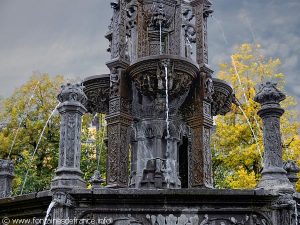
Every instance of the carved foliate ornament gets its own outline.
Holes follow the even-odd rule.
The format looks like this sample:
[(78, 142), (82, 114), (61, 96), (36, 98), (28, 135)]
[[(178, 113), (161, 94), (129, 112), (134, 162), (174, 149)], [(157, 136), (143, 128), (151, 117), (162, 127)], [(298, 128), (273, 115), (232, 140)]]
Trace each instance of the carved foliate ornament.
[(183, 18), (183, 22), (182, 26), (184, 30), (185, 34), (185, 38), (188, 43), (196, 43), (196, 30), (195, 26), (192, 22), (195, 16), (192, 11), (192, 10), (188, 8), (184, 10), (182, 14)]
[(259, 90), (254, 99), (255, 101), (259, 103), (263, 106), (269, 104), (278, 104), (286, 98), (285, 94), (278, 89), (277, 87), (277, 83), (269, 81), (266, 81), (268, 82), (262, 84), (259, 86)]
[[(230, 85), (223, 81), (218, 79), (213, 78), (212, 81), (212, 85), (214, 85), (210, 88), (213, 89), (212, 100), (212, 114), (213, 116), (220, 115), (225, 115), (229, 112), (231, 111), (231, 106), (235, 99), (234, 97), (233, 90)], [(209, 80), (209, 84), (205, 84), (207, 85), (211, 85), (211, 83)]]
[(74, 207), (75, 207), (75, 204), (74, 199), (69, 193), (63, 192), (58, 192), (60, 191), (53, 193), (53, 201), (61, 206)]
[(87, 110), (92, 114), (96, 113), (100, 113), (107, 114), (109, 110), (109, 106), (110, 86), (110, 75), (106, 74), (108, 75), (98, 75), (86, 78), (83, 82), (84, 86), (85, 86), (84, 91), (88, 99), (86, 106)]
[(61, 103), (68, 102), (78, 102), (82, 104), (83, 105), (85, 105), (87, 101), (87, 97), (84, 92), (83, 89), (85, 88), (80, 84), (72, 84), (68, 83), (67, 85), (62, 85), (61, 87), (61, 91), (57, 98)]
[(150, 26), (156, 28), (154, 29), (159, 29), (163, 27), (164, 28), (166, 28), (170, 25), (167, 22), (166, 14), (164, 6), (164, 4), (160, 2), (158, 4), (154, 4), (154, 8), (151, 20)]
[(128, 0), (127, 7), (127, 18), (126, 27), (127, 33), (126, 33), (128, 37), (131, 37), (131, 32), (132, 28), (135, 28), (137, 24), (137, 8), (138, 8), (137, 4), (137, 0)]
[(132, 79), (137, 89), (141, 94), (149, 97), (152, 99), (165, 95), (166, 85), (166, 75), (168, 79), (168, 88), (170, 100), (175, 99), (187, 93), (189, 90), (193, 80), (195, 79), (199, 70), (194, 64), (189, 61), (178, 58), (165, 58), (155, 58), (153, 57), (136, 63), (129, 68), (129, 75)]

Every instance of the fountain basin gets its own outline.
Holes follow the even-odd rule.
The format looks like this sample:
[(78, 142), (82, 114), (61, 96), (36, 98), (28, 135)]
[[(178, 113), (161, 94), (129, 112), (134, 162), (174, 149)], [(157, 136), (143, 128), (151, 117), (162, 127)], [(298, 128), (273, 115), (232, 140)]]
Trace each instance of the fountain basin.
[(222, 80), (215, 78), (213, 78), (214, 93), (212, 97), (213, 98), (212, 107), (212, 114), (213, 116), (220, 115), (224, 115), (230, 112), (232, 104), (234, 100), (234, 96), (232, 87), (226, 82)]
[(172, 55), (158, 55), (156, 56), (151, 56), (142, 58), (135, 62), (128, 68), (127, 72), (128, 76), (132, 79), (137, 89), (142, 95), (147, 96), (153, 99), (164, 96), (166, 91), (166, 72), (168, 77), (168, 85), (169, 99), (171, 100), (183, 95), (189, 90), (193, 80), (196, 78), (199, 73), (199, 69), (197, 65), (189, 59), (176, 56)]
[(84, 91), (88, 99), (86, 107), (89, 112), (92, 113), (98, 113), (107, 114), (109, 110), (109, 105), (110, 83), (110, 75), (108, 74), (102, 74), (104, 75), (99, 75), (91, 76), (87, 78), (83, 81), (84, 89)]

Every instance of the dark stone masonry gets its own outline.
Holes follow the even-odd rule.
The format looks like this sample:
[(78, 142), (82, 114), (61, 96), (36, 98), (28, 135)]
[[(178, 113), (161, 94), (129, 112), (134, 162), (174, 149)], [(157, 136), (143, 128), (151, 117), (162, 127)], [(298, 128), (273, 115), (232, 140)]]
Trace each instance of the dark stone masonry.
[[(213, 116), (224, 115), (230, 111), (235, 99), (231, 86), (224, 81), (212, 77), (213, 71), (208, 65), (207, 20), (212, 12), (209, 0), (115, 0), (111, 2), (113, 14), (106, 37), (110, 43), (108, 49), (112, 58), (107, 64), (111, 74), (88, 77), (80, 85), (68, 84), (63, 86), (58, 98), (61, 104), (57, 109), (61, 115), (61, 131), (59, 157), (59, 163), (52, 184), (51, 190), (19, 196), (11, 196), (11, 183), (13, 179), (13, 163), (8, 160), (0, 160), (0, 224), (15, 224), (12, 219), (19, 218), (31, 218), (31, 224), (41, 224), (46, 215), (51, 224), (95, 224), (136, 225), (297, 225), (300, 196), (295, 190), (299, 169), (292, 160), (284, 163), (282, 159), (282, 147), (280, 131), (280, 118), (285, 111), (279, 106), (285, 95), (271, 82), (262, 83), (254, 100), (262, 105), (257, 114), (263, 119), (264, 129), (264, 167), (261, 181), (255, 190), (218, 190), (213, 188), (212, 163), (210, 144), (213, 126)], [(107, 128), (107, 146), (106, 185), (97, 170), (91, 179), (92, 188), (88, 190), (80, 168), (81, 133), (81, 118), (86, 112), (106, 114)]]

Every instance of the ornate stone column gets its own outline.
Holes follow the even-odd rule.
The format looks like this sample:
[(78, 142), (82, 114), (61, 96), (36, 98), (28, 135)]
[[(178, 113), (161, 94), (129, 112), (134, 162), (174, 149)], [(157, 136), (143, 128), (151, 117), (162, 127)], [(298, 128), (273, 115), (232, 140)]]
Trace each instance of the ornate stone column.
[(87, 100), (87, 98), (83, 91), (83, 87), (78, 84), (74, 85), (68, 84), (62, 87), (61, 93), (58, 95), (58, 99), (61, 103), (58, 108), (58, 110), (61, 115), (60, 142), (59, 163), (58, 168), (56, 171), (56, 175), (52, 182), (52, 190), (58, 189), (62, 189), (85, 188), (86, 184), (82, 177), (82, 173), (80, 169), (81, 147), (81, 136), (82, 118), (83, 114), (87, 111), (84, 105)]
[(127, 28), (126, 30), (127, 12), (127, 0), (120, 0), (111, 4), (114, 12), (110, 28), (111, 36), (111, 61), (106, 64), (110, 70), (110, 89), (109, 108), (109, 112), (106, 118), (107, 122), (108, 148), (107, 171), (107, 187), (116, 188), (128, 186), (129, 171), (128, 167), (129, 143), (129, 132), (132, 121), (132, 117), (130, 112), (131, 104), (130, 100), (131, 92), (131, 88), (127, 81), (125, 71), (129, 65), (128, 44), (126, 38)]
[(127, 82), (125, 76), (125, 69), (127, 64), (121, 62), (118, 60), (107, 64), (111, 71), (111, 89), (109, 105), (109, 113), (106, 118), (107, 122), (108, 148), (107, 173), (107, 187), (115, 188), (126, 187), (128, 186), (129, 170), (128, 168), (129, 156), (130, 128), (132, 123), (132, 117), (130, 112), (131, 104), (129, 99), (130, 89), (132, 89), (127, 86)]
[(213, 12), (210, 8), (212, 4), (209, 0), (192, 0), (191, 3), (195, 16), (196, 21), (195, 25), (196, 35), (196, 49), (197, 47), (196, 55), (196, 59), (198, 64), (200, 65), (204, 63), (204, 64), (208, 64), (208, 53), (207, 32), (207, 19), (209, 15)]
[(191, 145), (189, 157), (189, 187), (202, 188), (213, 188), (212, 169), (212, 158), (210, 145), (212, 129), (213, 125), (212, 112), (211, 104), (213, 91), (213, 84), (211, 79), (208, 79), (207, 74), (211, 75), (214, 72), (207, 67), (204, 66), (200, 68), (200, 73), (198, 79), (197, 79), (193, 88), (190, 93), (187, 103), (184, 107), (184, 112), (187, 122), (191, 129)]
[(4, 198), (9, 197), (11, 196), (12, 188), (12, 183), (14, 176), (14, 169), (13, 162), (9, 160), (4, 160), (0, 159), (0, 198)]
[(208, 63), (207, 32), (207, 18), (212, 11), (210, 9), (211, 3), (207, 0), (194, 0), (190, 2), (195, 16), (195, 30), (196, 56), (196, 60), (199, 65), (200, 73), (189, 102), (189, 111), (187, 118), (188, 123), (191, 128), (192, 136), (191, 151), (189, 159), (190, 168), (189, 177), (189, 187), (202, 187), (213, 188), (212, 176), (211, 155), (210, 143), (211, 131), (213, 124), (211, 110), (211, 106), (213, 90), (213, 86), (211, 76), (213, 72), (206, 63)]
[(283, 114), (285, 110), (280, 107), (280, 102), (284, 100), (286, 97), (281, 91), (276, 88), (277, 84), (272, 82), (266, 82), (260, 86), (259, 90), (257, 94), (254, 99), (257, 102), (261, 104), (262, 108), (258, 111), (258, 115), (262, 118), (263, 122), (264, 144), (264, 168), (262, 172), (262, 178), (257, 187), (268, 190), (272, 190), (282, 192), (293, 192), (294, 190), (293, 186), (290, 182), (287, 177), (287, 173), (283, 168), (282, 149), (282, 145), (280, 127), (280, 118)]

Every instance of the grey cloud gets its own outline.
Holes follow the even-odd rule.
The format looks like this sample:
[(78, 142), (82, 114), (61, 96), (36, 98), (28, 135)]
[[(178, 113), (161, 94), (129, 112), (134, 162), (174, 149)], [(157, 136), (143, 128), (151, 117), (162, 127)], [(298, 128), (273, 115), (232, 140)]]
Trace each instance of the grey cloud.
[[(1, 86), (0, 95), (7, 96), (12, 93), (13, 89), (26, 81), (34, 71), (47, 72), (52, 75), (61, 74), (67, 75), (71, 79), (76, 79), (95, 74), (107, 73), (105, 62), (110, 60), (106, 50), (108, 44), (104, 37), (112, 14), (109, 4), (111, 0), (91, 0), (87, 1), (79, 0), (53, 0), (49, 1), (31, 0), (22, 1), (14, 0), (0, 0), (0, 80)], [(267, 57), (278, 57), (282, 59), (281, 71), (287, 75), (287, 86), (289, 94), (295, 95), (300, 103), (300, 86), (298, 73), (300, 69), (299, 57), (300, 45), (300, 0), (289, 0), (285, 1), (277, 0), (214, 0), (214, 19), (209, 20), (209, 51), (210, 63), (213, 69), (218, 73), (218, 63), (228, 61), (236, 46), (242, 43), (255, 41), (263, 46), (263, 50)]]

